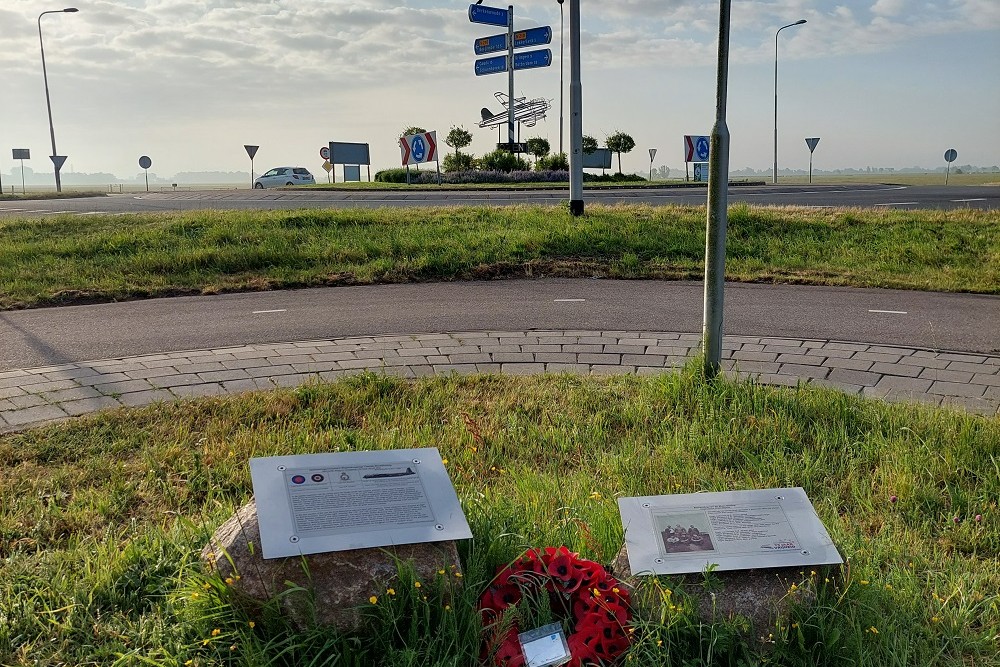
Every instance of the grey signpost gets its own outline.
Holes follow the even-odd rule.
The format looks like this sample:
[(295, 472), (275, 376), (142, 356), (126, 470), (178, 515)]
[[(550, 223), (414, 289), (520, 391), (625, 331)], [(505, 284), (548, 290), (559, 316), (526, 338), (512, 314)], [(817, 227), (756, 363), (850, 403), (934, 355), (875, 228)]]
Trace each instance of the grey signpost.
[(569, 0), (570, 12), (570, 28), (569, 32), (570, 46), (570, 172), (570, 199), (569, 208), (572, 216), (582, 216), (584, 212), (583, 189), (582, 112), (582, 97), (580, 39), (580, 0)]
[(720, 372), (723, 333), (724, 294), (727, 218), (729, 147), (730, 137), (726, 121), (726, 113), (731, 0), (721, 0), (719, 25), (716, 120), (711, 135), (706, 233), (706, 246), (704, 296), (703, 339), (705, 377), (713, 378)]
[(944, 153), (944, 158), (947, 164), (946, 177), (946, 186), (949, 180), (950, 174), (950, 164), (957, 159), (957, 151), (954, 149), (949, 149)]
[(144, 169), (145, 175), (145, 179), (146, 191), (149, 192), (148, 177), (148, 169), (151, 165), (151, 159), (146, 155), (140, 157), (138, 162), (140, 167)]
[(254, 173), (253, 164), (254, 158), (260, 146), (254, 145), (243, 145), (249, 157), (251, 162), (251, 167), (250, 180), (251, 190), (254, 186)]
[[(22, 194), (26, 194), (24, 174), (24, 160), (30, 159), (30, 149), (12, 149), (12, 158), (16, 160), (20, 160), (21, 165), (22, 183)], [(2, 189), (0, 189), (0, 194), (2, 194)]]
[(811, 185), (812, 181), (813, 153), (820, 140), (820, 137), (815, 137), (811, 138), (806, 138), (805, 141), (808, 147), (810, 152), (809, 173), (809, 182)]
[(657, 149), (655, 148), (649, 148), (650, 163), (650, 167), (649, 180), (652, 181), (652, 170), (653, 162)]

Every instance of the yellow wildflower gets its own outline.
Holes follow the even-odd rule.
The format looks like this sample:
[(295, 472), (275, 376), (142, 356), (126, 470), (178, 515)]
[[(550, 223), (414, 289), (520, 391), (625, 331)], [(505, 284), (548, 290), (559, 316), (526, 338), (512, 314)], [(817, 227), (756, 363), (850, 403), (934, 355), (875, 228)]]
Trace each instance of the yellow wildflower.
[(224, 582), (228, 585), (232, 585), (233, 584), (235, 580), (231, 577), (227, 577)]
[(448, 459), (446, 458), (442, 458), (442, 463), (445, 465), (447, 465), (448, 461)]
[(876, 627), (874, 626), (872, 626), (867, 630), (873, 634), (878, 634), (878, 631)]
[(387, 588), (386, 593), (391, 596), (394, 596), (396, 593), (397, 592), (393, 589), (395, 588)]
[(215, 637), (220, 635), (222, 630), (218, 628), (214, 628), (211, 633), (212, 637)]
[(373, 595), (369, 597), (369, 602), (373, 605), (377, 604), (378, 600), (377, 596)]
[(417, 588), (421, 588), (421, 582), (417, 581), (415, 582), (414, 583), (414, 587)]
[(255, 626), (256, 625), (254, 621), (250, 620), (248, 624), (251, 629), (253, 629)]

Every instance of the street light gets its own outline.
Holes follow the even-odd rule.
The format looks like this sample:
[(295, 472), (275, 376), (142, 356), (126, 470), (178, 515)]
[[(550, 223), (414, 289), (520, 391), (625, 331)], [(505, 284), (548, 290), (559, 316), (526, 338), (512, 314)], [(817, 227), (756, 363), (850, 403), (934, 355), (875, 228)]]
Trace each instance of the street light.
[(560, 7), (560, 99), (560, 118), (559, 141), (559, 150), (560, 154), (564, 154), (563, 139), (563, 130), (564, 126), (563, 121), (564, 104), (563, 95), (564, 86), (563, 79), (564, 68), (563, 61), (564, 21), (564, 15), (563, 8), (564, 0), (557, 0)]
[(778, 179), (777, 153), (778, 151), (778, 94), (777, 90), (778, 74), (778, 35), (783, 29), (807, 23), (806, 19), (802, 19), (796, 22), (783, 26), (776, 31), (775, 40), (775, 56), (774, 79), (774, 157), (772, 183), (776, 184)]
[(44, 80), (52, 149), (51, 159), (54, 165), (56, 188), (56, 192), (61, 192), (61, 188), (60, 169), (65, 158), (58, 155), (56, 147), (49, 92), (45, 62), (43, 41), (42, 37), (41, 20), (43, 15), (57, 13), (74, 13), (79, 11), (74, 6), (60, 10), (53, 10), (42, 12), (38, 17), (38, 27)]

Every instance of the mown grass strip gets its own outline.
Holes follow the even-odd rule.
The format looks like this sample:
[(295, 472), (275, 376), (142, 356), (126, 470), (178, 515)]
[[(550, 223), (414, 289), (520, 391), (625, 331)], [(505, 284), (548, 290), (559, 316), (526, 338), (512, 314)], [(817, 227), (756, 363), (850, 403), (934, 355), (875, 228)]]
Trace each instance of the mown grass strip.
[[(105, 301), (170, 295), (333, 285), (551, 275), (626, 278), (701, 278), (703, 270), (705, 216), (702, 207), (590, 206), (585, 217), (573, 218), (562, 208), (546, 207), (264, 211), (209, 211), (164, 215), (62, 217), (0, 221), (0, 308), (17, 308), (94, 300)], [(803, 210), (735, 205), (730, 212), (727, 275), (732, 280), (1000, 293), (1000, 219), (993, 213), (974, 210), (924, 211)]]
[[(916, 406), (882, 404), (819, 389), (788, 390), (725, 382), (706, 383), (690, 370), (656, 378), (589, 379), (565, 376), (439, 378), (410, 382), (369, 375), (333, 384), (127, 410), (0, 438), (0, 664), (304, 665), (473, 665), (479, 648), (472, 605), (494, 568), (529, 546), (565, 544), (591, 558), (608, 563), (623, 539), (614, 497), (803, 485), (849, 565), (821, 590), (818, 607), (798, 610), (764, 645), (771, 665), (988, 665), (1000, 661), (1000, 515), (1000, 420)], [(211, 531), (252, 495), (247, 461), (252, 456), (434, 446), (444, 457), (476, 537), (462, 546), (467, 586), (448, 617), (439, 598), (380, 601), (368, 632), (359, 638), (292, 630), (279, 622), (254, 628), (227, 599), (224, 582), (205, 580), (196, 557)], [(634, 665), (760, 665), (760, 642), (724, 622), (700, 626), (675, 590), (679, 610), (638, 631)]]

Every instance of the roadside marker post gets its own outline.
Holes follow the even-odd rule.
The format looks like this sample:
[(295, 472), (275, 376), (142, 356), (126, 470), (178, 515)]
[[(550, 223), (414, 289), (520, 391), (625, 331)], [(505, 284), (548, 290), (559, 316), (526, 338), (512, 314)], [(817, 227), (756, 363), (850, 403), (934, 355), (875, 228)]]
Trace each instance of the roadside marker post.
[(947, 186), (950, 175), (950, 164), (957, 159), (957, 151), (954, 149), (949, 149), (944, 153), (944, 158), (947, 164), (946, 177), (946, 184)]
[(148, 169), (151, 165), (151, 159), (147, 156), (144, 155), (140, 157), (138, 162), (140, 167), (144, 169), (145, 174), (145, 178), (146, 192), (149, 192), (148, 177)]
[[(12, 149), (12, 159), (20, 160), (22, 177), (22, 195), (26, 194), (24, 171), (24, 159), (30, 159), (30, 149)], [(0, 194), (2, 194), (2, 184), (0, 184)], [(14, 187), (12, 184), (12, 194)]]
[(649, 180), (652, 181), (652, 170), (653, 162), (657, 149), (655, 148), (650, 148), (649, 151), (650, 161), (650, 165)]

